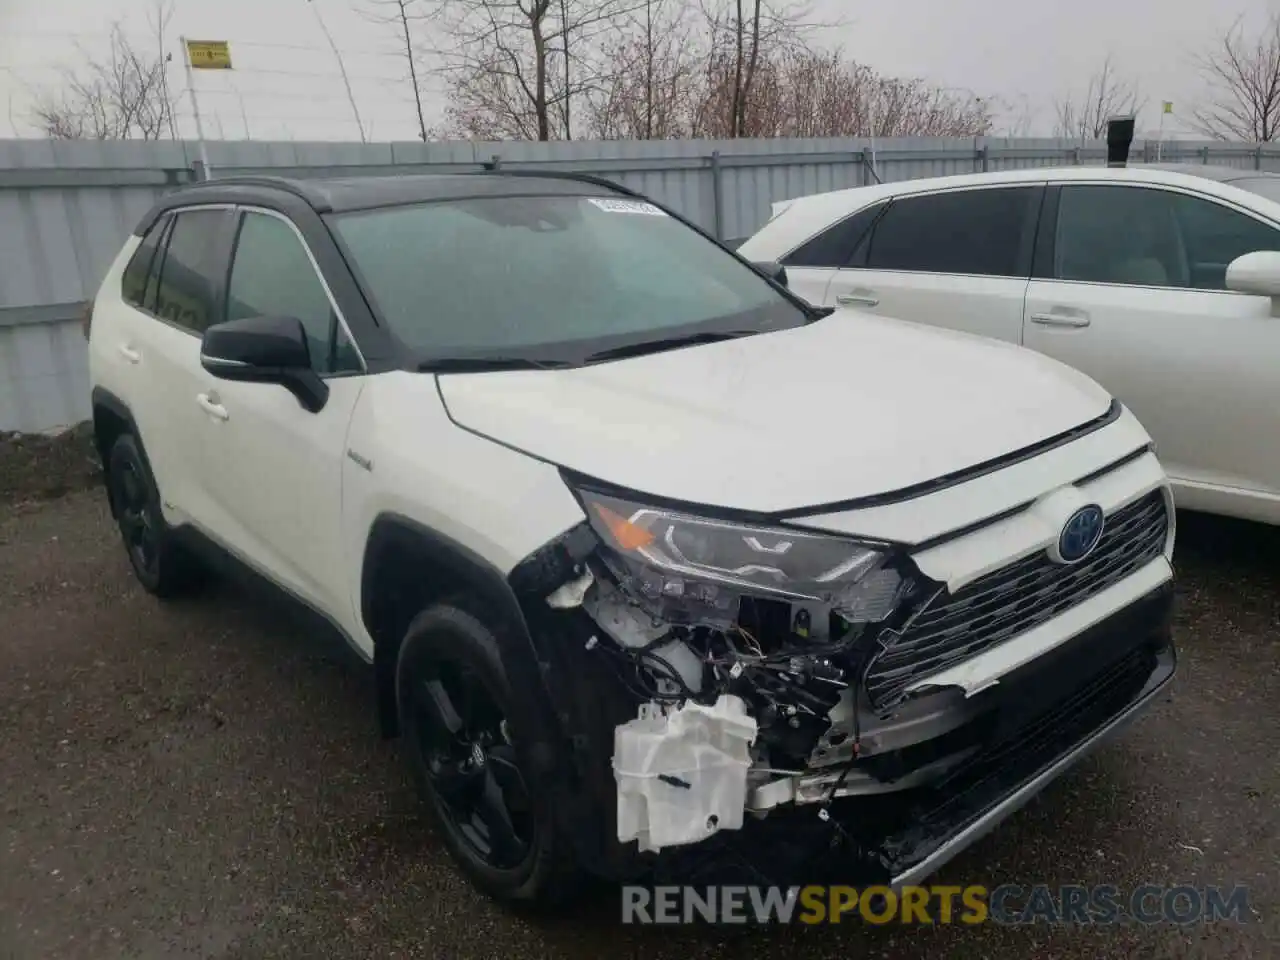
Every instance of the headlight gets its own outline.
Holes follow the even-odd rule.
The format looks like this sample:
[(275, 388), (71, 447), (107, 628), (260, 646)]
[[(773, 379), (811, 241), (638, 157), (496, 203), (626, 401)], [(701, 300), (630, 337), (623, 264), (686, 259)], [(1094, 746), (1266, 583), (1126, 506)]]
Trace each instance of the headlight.
[(758, 526), (690, 515), (663, 508), (648, 506), (589, 491), (580, 491), (591, 525), (617, 560), (621, 560), (633, 591), (650, 600), (691, 601), (730, 616), (736, 613), (738, 599), (743, 595), (830, 604), (839, 614), (854, 622), (879, 621), (892, 612), (902, 583), (896, 572), (882, 566), (887, 556), (882, 550), (843, 538), (783, 528)]

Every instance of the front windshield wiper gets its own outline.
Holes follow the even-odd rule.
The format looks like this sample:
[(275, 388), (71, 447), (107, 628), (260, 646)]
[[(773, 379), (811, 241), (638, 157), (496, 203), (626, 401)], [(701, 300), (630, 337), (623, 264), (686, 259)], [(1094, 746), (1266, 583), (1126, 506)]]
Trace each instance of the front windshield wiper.
[(667, 337), (605, 349), (588, 355), (583, 362), (587, 364), (644, 355), (682, 347), (713, 343), (753, 335), (763, 331), (753, 329), (733, 331), (703, 331), (684, 335)]
[(571, 360), (542, 360), (526, 357), (502, 356), (494, 357), (446, 357), (426, 359), (420, 362), (417, 367), (418, 372), (462, 373), (509, 370), (552, 369), (562, 369), (577, 365)]

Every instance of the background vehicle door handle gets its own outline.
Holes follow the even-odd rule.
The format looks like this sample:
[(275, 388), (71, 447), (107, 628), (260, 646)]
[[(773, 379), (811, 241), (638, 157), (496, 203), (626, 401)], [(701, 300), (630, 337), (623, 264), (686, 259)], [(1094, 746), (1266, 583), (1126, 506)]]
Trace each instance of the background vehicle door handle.
[(198, 394), (196, 398), (198, 403), (203, 410), (212, 417), (224, 421), (229, 419), (229, 414), (225, 407), (218, 403), (208, 394)]
[(126, 344), (121, 344), (118, 348), (120, 355), (127, 361), (132, 364), (138, 364), (141, 359), (141, 354)]
[(1087, 314), (1081, 313), (1069, 313), (1050, 312), (1031, 314), (1030, 321), (1041, 325), (1080, 328), (1090, 326), (1090, 320)]
[(880, 298), (868, 292), (869, 293), (857, 294), (852, 293), (837, 296), (836, 299), (837, 304), (844, 305), (877, 306)]

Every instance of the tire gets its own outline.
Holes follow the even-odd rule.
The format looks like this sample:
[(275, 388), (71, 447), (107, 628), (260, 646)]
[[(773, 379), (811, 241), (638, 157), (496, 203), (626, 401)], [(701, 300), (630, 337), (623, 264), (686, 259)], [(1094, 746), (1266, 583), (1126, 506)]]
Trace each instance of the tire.
[[(580, 875), (569, 838), (562, 835), (543, 797), (532, 795), (517, 752), (518, 734), (505, 724), (512, 698), (496, 638), (480, 619), (457, 606), (445, 604), (426, 609), (410, 623), (396, 662), (396, 696), (403, 750), (413, 782), (438, 825), (448, 850), (466, 876), (478, 889), (507, 906), (546, 909), (566, 903), (578, 889)], [(492, 799), (495, 785), (506, 816), (493, 817), (493, 804), (474, 801), (475, 795)], [(466, 728), (460, 735), (444, 715), (451, 710)], [(469, 750), (473, 758), (469, 772), (458, 773)], [(461, 708), (460, 691), (478, 688)], [(489, 821), (504, 821), (500, 829), (490, 830)], [(501, 719), (497, 735), (492, 730), (494, 717)], [(486, 807), (481, 814), (470, 813), (469, 807)]]
[(177, 542), (172, 530), (164, 521), (156, 484), (135, 437), (127, 432), (116, 439), (108, 453), (106, 477), (111, 506), (131, 565), (138, 581), (149, 593), (162, 598), (174, 597), (190, 591), (200, 582), (202, 571), (190, 554)]

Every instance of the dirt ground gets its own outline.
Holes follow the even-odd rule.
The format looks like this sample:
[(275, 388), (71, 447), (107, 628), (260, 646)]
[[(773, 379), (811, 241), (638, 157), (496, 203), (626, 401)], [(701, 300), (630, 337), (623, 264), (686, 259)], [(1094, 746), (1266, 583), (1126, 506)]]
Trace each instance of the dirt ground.
[(419, 811), (392, 745), (377, 739), (369, 679), (318, 648), (293, 622), (240, 587), (223, 584), (192, 600), (162, 605), (136, 587), (98, 490), (42, 500), (51, 490), (84, 486), (82, 451), (37, 449), (62, 467), (57, 480), (16, 492), (11, 479), (36, 467), (0, 467), (5, 499), (0, 504), (0, 959), (74, 958), (232, 958), (597, 957), (1017, 958), (1275, 957), (1280, 937), (1280, 640), (1280, 530), (1180, 517), (1179, 677), (1172, 694), (1118, 740), (1096, 753), (998, 831), (946, 868), (939, 883), (1249, 885), (1249, 922), (1186, 927), (1062, 928), (856, 926), (746, 931), (621, 927), (616, 892), (603, 890), (576, 913), (554, 921), (534, 921), (494, 908), (459, 879)]
[(101, 475), (101, 464), (93, 442), (91, 424), (86, 422), (56, 436), (0, 432), (0, 506), (59, 497), (71, 492), (86, 489), (98, 483)]

